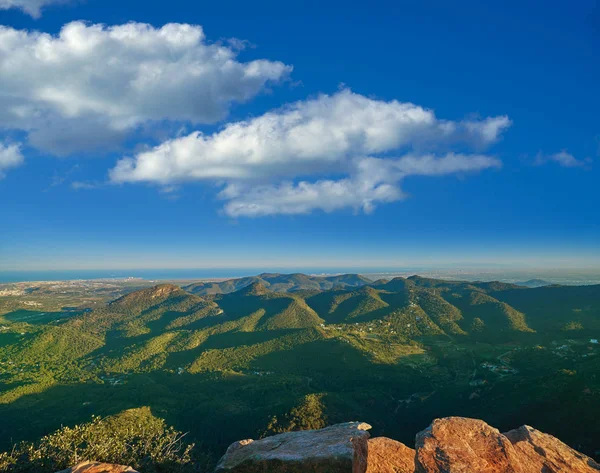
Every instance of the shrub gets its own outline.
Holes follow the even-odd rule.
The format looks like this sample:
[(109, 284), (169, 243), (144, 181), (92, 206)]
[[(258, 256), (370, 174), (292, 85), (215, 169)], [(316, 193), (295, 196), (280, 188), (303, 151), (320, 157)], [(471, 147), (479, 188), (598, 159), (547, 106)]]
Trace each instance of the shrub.
[(304, 430), (323, 429), (327, 424), (327, 417), (324, 413), (323, 394), (309, 394), (304, 397), (302, 402), (299, 406), (295, 407), (280, 421), (275, 416), (271, 419), (263, 436), (271, 435), (286, 432)]
[(106, 418), (94, 417), (90, 422), (70, 427), (64, 427), (34, 443), (24, 442), (14, 446), (11, 452), (0, 453), (0, 471), (13, 472), (55, 472), (88, 460), (127, 465), (145, 473), (163, 473), (193, 471), (196, 467), (191, 457), (193, 445), (187, 445), (184, 441), (185, 435), (166, 425), (164, 420), (153, 416), (148, 407), (125, 411), (118, 415)]

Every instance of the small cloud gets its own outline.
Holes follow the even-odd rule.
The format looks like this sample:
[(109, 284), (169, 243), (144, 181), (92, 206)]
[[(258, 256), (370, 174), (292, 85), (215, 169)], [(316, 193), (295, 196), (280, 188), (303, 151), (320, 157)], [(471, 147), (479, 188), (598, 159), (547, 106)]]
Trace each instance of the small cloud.
[(0, 10), (19, 9), (33, 18), (37, 19), (41, 18), (42, 10), (45, 6), (55, 4), (63, 4), (68, 2), (70, 0), (0, 0)]
[(167, 194), (171, 194), (177, 192), (179, 188), (178, 186), (168, 185), (170, 186), (165, 186), (161, 187), (160, 191), (163, 193)]
[(548, 155), (543, 154), (539, 152), (536, 158), (536, 164), (540, 165), (545, 164), (549, 162), (553, 162), (557, 163), (562, 167), (567, 167), (571, 168), (578, 167), (584, 167), (592, 162), (590, 158), (586, 158), (582, 160), (577, 158), (572, 154), (564, 150), (560, 151), (560, 152)]
[(224, 41), (233, 51), (242, 51), (246, 49), (255, 49), (256, 45), (247, 40), (240, 39), (236, 38), (228, 38)]
[(4, 178), (6, 175), (5, 171), (19, 166), (24, 163), (24, 157), (21, 151), (21, 144), (8, 145), (0, 144), (0, 180)]
[(52, 175), (51, 181), (47, 189), (44, 190), (44, 193), (54, 187), (61, 186), (72, 174), (76, 172), (80, 169), (80, 165), (76, 164), (64, 173), (62, 174), (55, 171), (53, 177)]
[(159, 188), (159, 192), (164, 198), (168, 200), (173, 201), (179, 200), (180, 196), (178, 193), (180, 187), (176, 185), (167, 185)]
[(102, 184), (101, 183), (93, 182), (75, 181), (71, 183), (71, 187), (75, 190), (91, 190), (96, 189), (102, 186)]

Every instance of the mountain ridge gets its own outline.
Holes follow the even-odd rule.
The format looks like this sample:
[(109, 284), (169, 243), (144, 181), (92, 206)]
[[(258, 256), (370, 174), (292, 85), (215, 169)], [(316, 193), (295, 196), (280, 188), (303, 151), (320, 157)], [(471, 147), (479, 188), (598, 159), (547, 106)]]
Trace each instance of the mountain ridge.
[(183, 287), (183, 289), (193, 294), (204, 295), (224, 294), (236, 291), (256, 282), (260, 282), (266, 287), (275, 292), (295, 292), (301, 290), (323, 290), (332, 289), (335, 287), (342, 288), (357, 287), (372, 283), (370, 279), (364, 277), (358, 274), (345, 274), (329, 276), (312, 276), (299, 273), (286, 274), (276, 273), (263, 273), (256, 276), (233, 279), (220, 282), (204, 282), (194, 283)]
[[(447, 412), (480, 418), (506, 429), (521, 419), (582, 448), (590, 456), (600, 439), (593, 415), (600, 415), (599, 345), (592, 341), (600, 338), (600, 286), (554, 286), (527, 288), (504, 284), (436, 280), (429, 278), (397, 278), (354, 287), (276, 291), (256, 279), (235, 292), (198, 296), (171, 284), (141, 289), (88, 312), (67, 312), (44, 323), (28, 323), (29, 313), (10, 314), (1, 321), (6, 333), (0, 333), (0, 416), (7, 421), (0, 425), (0, 445), (57, 429), (57, 420), (71, 426), (93, 414), (148, 405), (170, 415), (179, 430), (192, 432), (211, 452), (222, 451), (227, 441), (284, 429), (291, 425), (318, 425), (362, 417), (372, 420), (377, 431), (410, 443), (398, 426), (414, 429)], [(579, 425), (563, 421), (572, 415), (582, 419)], [(556, 413), (553, 418), (544, 415), (549, 409)]]

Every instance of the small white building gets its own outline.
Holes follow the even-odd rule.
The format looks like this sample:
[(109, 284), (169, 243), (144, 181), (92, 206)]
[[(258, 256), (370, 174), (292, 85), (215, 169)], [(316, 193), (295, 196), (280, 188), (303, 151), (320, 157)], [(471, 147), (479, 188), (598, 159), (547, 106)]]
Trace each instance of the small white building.
[(590, 339), (590, 343), (595, 344), (599, 344), (599, 343), (598, 339)]

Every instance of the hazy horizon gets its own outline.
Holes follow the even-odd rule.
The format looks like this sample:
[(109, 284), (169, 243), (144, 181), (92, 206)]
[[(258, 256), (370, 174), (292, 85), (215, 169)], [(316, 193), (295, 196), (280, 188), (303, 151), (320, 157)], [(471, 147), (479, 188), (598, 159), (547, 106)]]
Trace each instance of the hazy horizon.
[(137, 278), (152, 281), (189, 281), (233, 279), (258, 275), (264, 273), (279, 273), (283, 274), (300, 273), (316, 276), (328, 276), (351, 273), (363, 275), (372, 280), (387, 279), (400, 276), (405, 277), (416, 275), (435, 278), (474, 281), (483, 281), (522, 282), (533, 279), (540, 279), (555, 284), (579, 285), (600, 284), (600, 269), (588, 268), (539, 268), (513, 267), (506, 265), (461, 266), (457, 265), (439, 266), (415, 266), (390, 268), (326, 267), (295, 267), (215, 268), (144, 268), (110, 269), (40, 270), (30, 270), (0, 271), (0, 284), (28, 282), (115, 279)]

